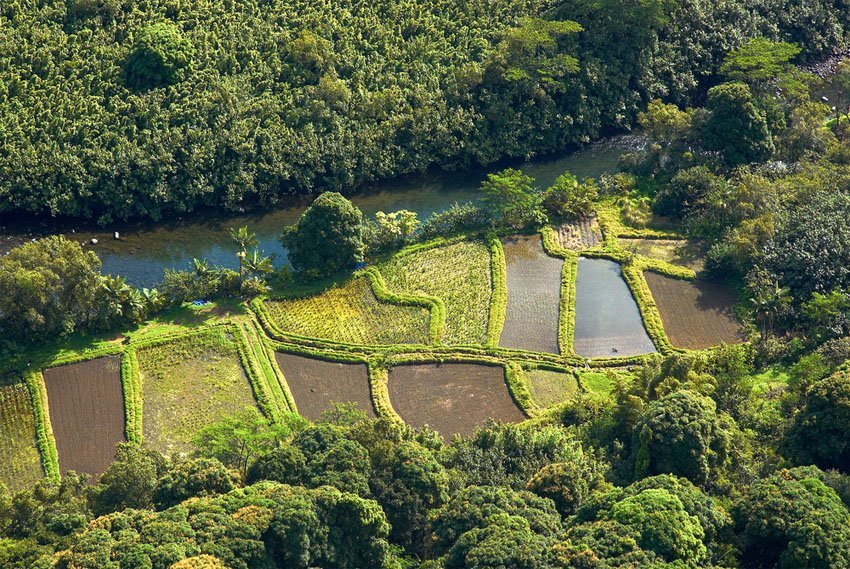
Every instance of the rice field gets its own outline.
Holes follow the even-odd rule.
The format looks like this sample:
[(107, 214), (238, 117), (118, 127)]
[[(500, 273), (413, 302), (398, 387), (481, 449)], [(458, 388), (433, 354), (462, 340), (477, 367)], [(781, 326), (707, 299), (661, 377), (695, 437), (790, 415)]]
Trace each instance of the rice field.
[(29, 392), (24, 382), (14, 375), (6, 378), (0, 377), (0, 451), (3, 455), (3, 459), (0, 463), (0, 481), (12, 492), (28, 488), (43, 476), (36, 438), (35, 419)]
[(539, 352), (559, 353), (558, 336), (561, 275), (563, 261), (549, 256), (544, 252), (540, 235), (509, 237), (503, 240), (507, 273), (507, 304), (505, 321), (500, 341), (500, 346)]
[(674, 346), (687, 349), (702, 349), (725, 343), (740, 343), (743, 339), (743, 328), (734, 313), (735, 294), (733, 290), (720, 284), (703, 281), (685, 281), (664, 276), (651, 272), (645, 272), (645, 278), (658, 308), (665, 331)]
[(429, 311), (425, 308), (394, 305), (380, 302), (375, 296), (369, 283), (365, 278), (357, 278), (317, 295), (304, 298), (265, 302), (269, 313), (281, 331), (297, 335), (353, 344), (363, 344), (428, 343)]
[(574, 374), (540, 369), (524, 371), (534, 401), (539, 407), (544, 408), (569, 400), (578, 393), (579, 387)]
[(698, 272), (704, 268), (705, 256), (708, 247), (706, 242), (699, 240), (653, 239), (625, 239), (621, 238), (618, 243), (625, 249), (643, 256), (668, 262), (677, 265), (686, 267)]
[(637, 355), (654, 352), (655, 348), (645, 329), (637, 304), (622, 276), (619, 264), (605, 259), (579, 258), (576, 284), (574, 348), (576, 353), (583, 357), (611, 357)]
[(553, 228), (558, 244), (563, 248), (569, 250), (578, 251), (598, 246), (602, 243), (602, 233), (596, 216), (591, 216), (577, 221), (569, 222)]
[(189, 336), (159, 345), (138, 350), (139, 368), (142, 386), (143, 410), (143, 440), (150, 446), (164, 453), (186, 452), (191, 449), (192, 441), (200, 429), (226, 416), (237, 414), (247, 407), (256, 407), (252, 389), (241, 364), (235, 342), (224, 329), (214, 329), (203, 333)]
[(379, 266), (388, 288), (395, 293), (424, 294), (441, 298), (446, 305), (446, 328), (443, 340), (444, 344), (485, 344), (491, 289), (490, 253), (486, 245), (479, 241), (463, 241), (454, 244), (396, 257)]

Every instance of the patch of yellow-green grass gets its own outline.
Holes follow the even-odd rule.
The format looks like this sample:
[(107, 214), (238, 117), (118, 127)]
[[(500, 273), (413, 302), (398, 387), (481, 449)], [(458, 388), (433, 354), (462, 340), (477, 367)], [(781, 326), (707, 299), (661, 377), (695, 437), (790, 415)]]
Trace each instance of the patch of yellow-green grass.
[(777, 367), (773, 367), (765, 370), (758, 374), (752, 376), (753, 386), (753, 391), (757, 394), (765, 394), (775, 392), (784, 388), (787, 384), (790, 378), (788, 372), (783, 368)]
[(668, 262), (672, 264), (687, 267), (697, 272), (701, 271), (704, 267), (707, 250), (707, 242), (699, 240), (669, 239), (645, 239), (635, 238), (633, 239), (620, 239), (619, 244), (624, 249), (652, 259), (656, 259)]
[(252, 389), (240, 362), (235, 338), (222, 328), (215, 328), (202, 333), (190, 335), (167, 343), (139, 349), (138, 358), (142, 389), (143, 441), (163, 453), (184, 452), (190, 450), (192, 441), (200, 429), (227, 416), (241, 412), (247, 407), (256, 407)]
[(614, 386), (615, 381), (620, 377), (625, 378), (628, 373), (611, 370), (587, 370), (579, 372), (579, 378), (582, 385), (587, 391), (602, 394), (610, 394)]
[(446, 307), (446, 327), (443, 339), (445, 344), (485, 344), (491, 291), (490, 251), (482, 241), (463, 241), (457, 243), (400, 256), (391, 259), (378, 267), (384, 277), (389, 290), (398, 293), (431, 295), (442, 299)]
[(297, 335), (353, 344), (386, 344), (409, 343), (428, 344), (429, 312), (426, 308), (394, 305), (378, 301), (366, 278), (356, 278), (311, 297), (266, 302), (269, 313), (281, 331)]
[(29, 487), (43, 476), (40, 458), (37, 448), (36, 426), (31, 397), (25, 383), (16, 377), (7, 379), (0, 378), (0, 450), (3, 456), (0, 466), (0, 480), (10, 491), (18, 491)]
[(573, 374), (539, 369), (525, 372), (534, 402), (542, 409), (568, 400), (578, 393), (579, 389), (577, 382)]

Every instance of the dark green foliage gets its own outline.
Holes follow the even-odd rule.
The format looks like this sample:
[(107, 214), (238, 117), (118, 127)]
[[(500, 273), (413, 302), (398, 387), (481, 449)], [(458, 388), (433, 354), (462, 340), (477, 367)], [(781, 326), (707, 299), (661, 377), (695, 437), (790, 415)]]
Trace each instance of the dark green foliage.
[(845, 567), (850, 565), (850, 514), (835, 492), (823, 483), (821, 471), (814, 467), (803, 467), (780, 471), (765, 479), (756, 481), (750, 490), (735, 506), (733, 516), (742, 541), (742, 564), (749, 567), (800, 569), (822, 567)]
[(172, 85), (179, 80), (181, 71), (190, 61), (193, 50), (190, 42), (184, 38), (179, 28), (170, 22), (159, 22), (146, 26), (138, 31), (133, 39), (133, 45), (125, 63), (125, 78), (130, 87), (138, 89), (151, 88)]
[[(527, 539), (533, 535), (546, 539), (555, 538), (562, 529), (561, 519), (552, 502), (525, 491), (513, 491), (504, 487), (481, 486), (470, 486), (457, 494), (430, 519), (429, 528), (431, 532), (430, 551), (437, 556), (449, 553), (449, 560), (454, 555), (463, 558), (469, 555), (468, 549), (478, 547), (482, 541), (490, 541), (490, 545), (481, 545), (485, 550), (495, 542), (517, 538), (507, 536), (511, 527)], [(458, 561), (460, 567), (468, 566)]]
[(487, 178), (482, 184), (481, 189), (484, 196), (485, 207), (491, 218), (491, 223), (495, 226), (503, 227), (520, 228), (540, 223), (543, 219), (543, 214), (541, 208), (541, 195), (535, 187), (533, 178), (514, 168), (509, 168), (499, 172), (488, 174)]
[[(686, 561), (690, 565), (706, 565), (724, 553), (722, 545), (728, 537), (731, 521), (729, 515), (710, 497), (685, 479), (667, 475), (661, 475), (639, 481), (625, 488), (614, 489), (607, 493), (594, 496), (577, 514), (569, 535), (586, 537), (594, 533), (593, 527), (600, 523), (613, 523), (629, 530), (616, 529), (615, 534), (631, 533), (641, 549), (652, 553), (668, 561), (679, 559)], [(604, 542), (596, 546), (606, 547)], [(630, 555), (639, 555), (636, 551)]]
[(178, 463), (169, 469), (158, 481), (153, 496), (153, 500), (158, 509), (164, 509), (180, 503), (187, 499), (195, 497), (202, 498), (226, 493), (234, 489), (239, 482), (238, 475), (224, 466), (221, 462), (215, 459), (199, 458)]
[(815, 383), (806, 391), (803, 406), (796, 415), (787, 435), (787, 445), (789, 451), (798, 464), (814, 464), (824, 469), (836, 468), (850, 474), (850, 441), (847, 434), (850, 429), (850, 372), (843, 370)]
[(77, 242), (69, 241), (59, 235), (35, 241), (16, 248), (0, 259), (0, 341), (7, 340), (33, 341), (68, 334), (78, 329), (86, 329), (96, 318), (98, 307), (97, 301), (101, 283), (100, 271), (101, 262), (93, 252), (83, 250)]
[(715, 403), (709, 398), (688, 390), (682, 390), (662, 398), (648, 405), (633, 429), (633, 457), (636, 479), (647, 475), (667, 473), (686, 477), (697, 485), (706, 485), (714, 477), (718, 477), (729, 461), (731, 448), (731, 419), (717, 415)]
[(709, 113), (703, 125), (702, 135), (704, 144), (707, 149), (720, 152), (725, 161), (731, 165), (747, 164), (767, 159), (774, 151), (772, 135), (769, 129), (767, 115), (758, 107), (749, 87), (743, 83), (725, 83), (709, 90), (706, 108)]
[(552, 499), (561, 515), (566, 517), (572, 515), (592, 493), (605, 487), (604, 479), (596, 464), (591, 461), (583, 462), (575, 461), (549, 464), (540, 469), (529, 481), (526, 489), (542, 497)]
[(696, 167), (680, 170), (667, 185), (661, 188), (657, 195), (653, 204), (653, 209), (657, 214), (679, 218), (686, 217), (699, 211), (708, 196), (726, 188), (726, 182), (722, 177), (712, 173), (706, 166), (696, 166)]
[(141, 509), (151, 508), (159, 477), (166, 471), (166, 463), (162, 455), (156, 451), (146, 449), (131, 443), (120, 443), (116, 448), (115, 460), (102, 475), (92, 494), (91, 501), (92, 510), (97, 516), (129, 508)]
[(558, 218), (578, 218), (587, 215), (592, 212), (593, 202), (597, 199), (599, 191), (592, 179), (579, 183), (577, 179), (569, 173), (565, 173), (557, 178), (553, 184), (542, 194), (542, 205), (549, 215)]
[(288, 228), (282, 239), (289, 250), (289, 256), (294, 268), (308, 275), (322, 277), (344, 270), (352, 270), (357, 263), (362, 261), (365, 249), (362, 237), (363, 231), (363, 216), (359, 209), (339, 193), (333, 192), (326, 192), (317, 197), (310, 207), (303, 213), (296, 226)]
[(0, 84), (0, 129), (5, 147), (0, 159), (0, 212), (33, 212), (94, 218), (106, 223), (133, 215), (158, 219), (204, 205), (234, 210), (255, 203), (269, 205), (282, 195), (352, 187), (378, 179), (426, 169), (429, 165), (458, 166), (557, 151), (595, 137), (602, 128), (628, 127), (650, 99), (663, 98), (685, 105), (711, 83), (726, 53), (758, 35), (801, 45), (804, 57), (823, 56), (842, 41), (848, 5), (845, 0), (685, 0), (680, 2), (588, 0), (557, 4), (538, 1), (383, 0), (362, 5), (254, 0), (236, 2), (80, 0), (4, 1), (0, 37), (9, 40), (0, 54), (5, 81)]
[(485, 426), (469, 438), (457, 442), (447, 449), (443, 460), (445, 464), (463, 474), (467, 484), (480, 485), (509, 486), (516, 489), (524, 488), (529, 479), (542, 467), (553, 462), (591, 462), (578, 440), (564, 428), (549, 426), (533, 429), (528, 429), (509, 424)]
[(778, 227), (775, 236), (765, 245), (765, 266), (782, 279), (783, 286), (789, 286), (797, 298), (805, 298), (814, 291), (824, 292), (847, 287), (850, 283), (850, 225), (844, 221), (850, 218), (850, 197), (837, 189), (843, 184), (837, 179), (821, 190), (804, 196), (787, 211), (787, 216)]
[(448, 236), (471, 230), (480, 229), (487, 226), (488, 221), (486, 212), (478, 205), (471, 203), (459, 204), (455, 203), (446, 210), (432, 214), (421, 226), (421, 235), (424, 240), (440, 236)]

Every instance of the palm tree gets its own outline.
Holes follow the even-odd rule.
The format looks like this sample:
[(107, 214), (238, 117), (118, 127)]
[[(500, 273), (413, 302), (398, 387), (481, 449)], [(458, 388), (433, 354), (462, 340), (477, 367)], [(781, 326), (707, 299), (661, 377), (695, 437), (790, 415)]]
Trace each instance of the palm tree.
[(274, 269), (270, 257), (264, 256), (256, 249), (251, 254), (246, 256), (243, 260), (245, 272), (253, 276), (272, 273)]
[(233, 228), (230, 228), (230, 237), (238, 245), (237, 257), (239, 261), (239, 268), (240, 284), (243, 276), (243, 263), (249, 248), (254, 248), (258, 246), (258, 242), (255, 233), (249, 231), (247, 226), (242, 226), (237, 229)]
[(751, 300), (754, 306), (756, 319), (761, 325), (761, 335), (764, 338), (771, 334), (777, 317), (782, 314), (790, 303), (789, 288), (780, 286), (775, 280), (772, 284), (758, 288), (755, 295)]
[(207, 259), (200, 260), (196, 258), (192, 258), (193, 267), (194, 271), (199, 278), (199, 279), (203, 280), (209, 275), (210, 271), (209, 264)]

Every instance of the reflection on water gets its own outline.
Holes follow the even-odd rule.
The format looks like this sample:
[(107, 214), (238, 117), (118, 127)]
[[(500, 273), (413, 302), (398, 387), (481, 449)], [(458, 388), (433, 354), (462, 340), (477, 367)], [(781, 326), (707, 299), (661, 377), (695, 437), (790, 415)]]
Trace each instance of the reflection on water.
[[(132, 285), (152, 287), (159, 281), (165, 268), (188, 268), (193, 258), (208, 259), (211, 264), (236, 267), (235, 248), (228, 238), (228, 228), (247, 225), (257, 234), (260, 250), (275, 255), (276, 266), (287, 261), (286, 249), (277, 240), (284, 226), (294, 223), (307, 204), (307, 200), (296, 200), (283, 207), (225, 218), (184, 220), (171, 219), (149, 228), (110, 227), (100, 232), (80, 232), (66, 236), (89, 243), (92, 238), (98, 239), (97, 245), (88, 245), (103, 259), (103, 273), (123, 275)], [(488, 172), (504, 166), (500, 165), (489, 169), (474, 169), (462, 172), (437, 172), (383, 182), (369, 190), (352, 197), (352, 201), (369, 217), (378, 211), (411, 210), (417, 212), (422, 219), (457, 202), (473, 201), (479, 199), (479, 185)], [(618, 155), (642, 145), (644, 139), (638, 135), (622, 135), (592, 145), (564, 156), (543, 158), (522, 164), (521, 168), (536, 179), (540, 187), (549, 187), (556, 177), (568, 171), (580, 177), (595, 177), (603, 173), (615, 171)], [(120, 231), (120, 240), (115, 240), (112, 233)]]
[(606, 259), (579, 258), (578, 263), (575, 304), (575, 324), (574, 347), (577, 354), (584, 357), (601, 357), (637, 355), (654, 352), (655, 348), (644, 327), (638, 307), (627, 285), (622, 277), (619, 264)]

